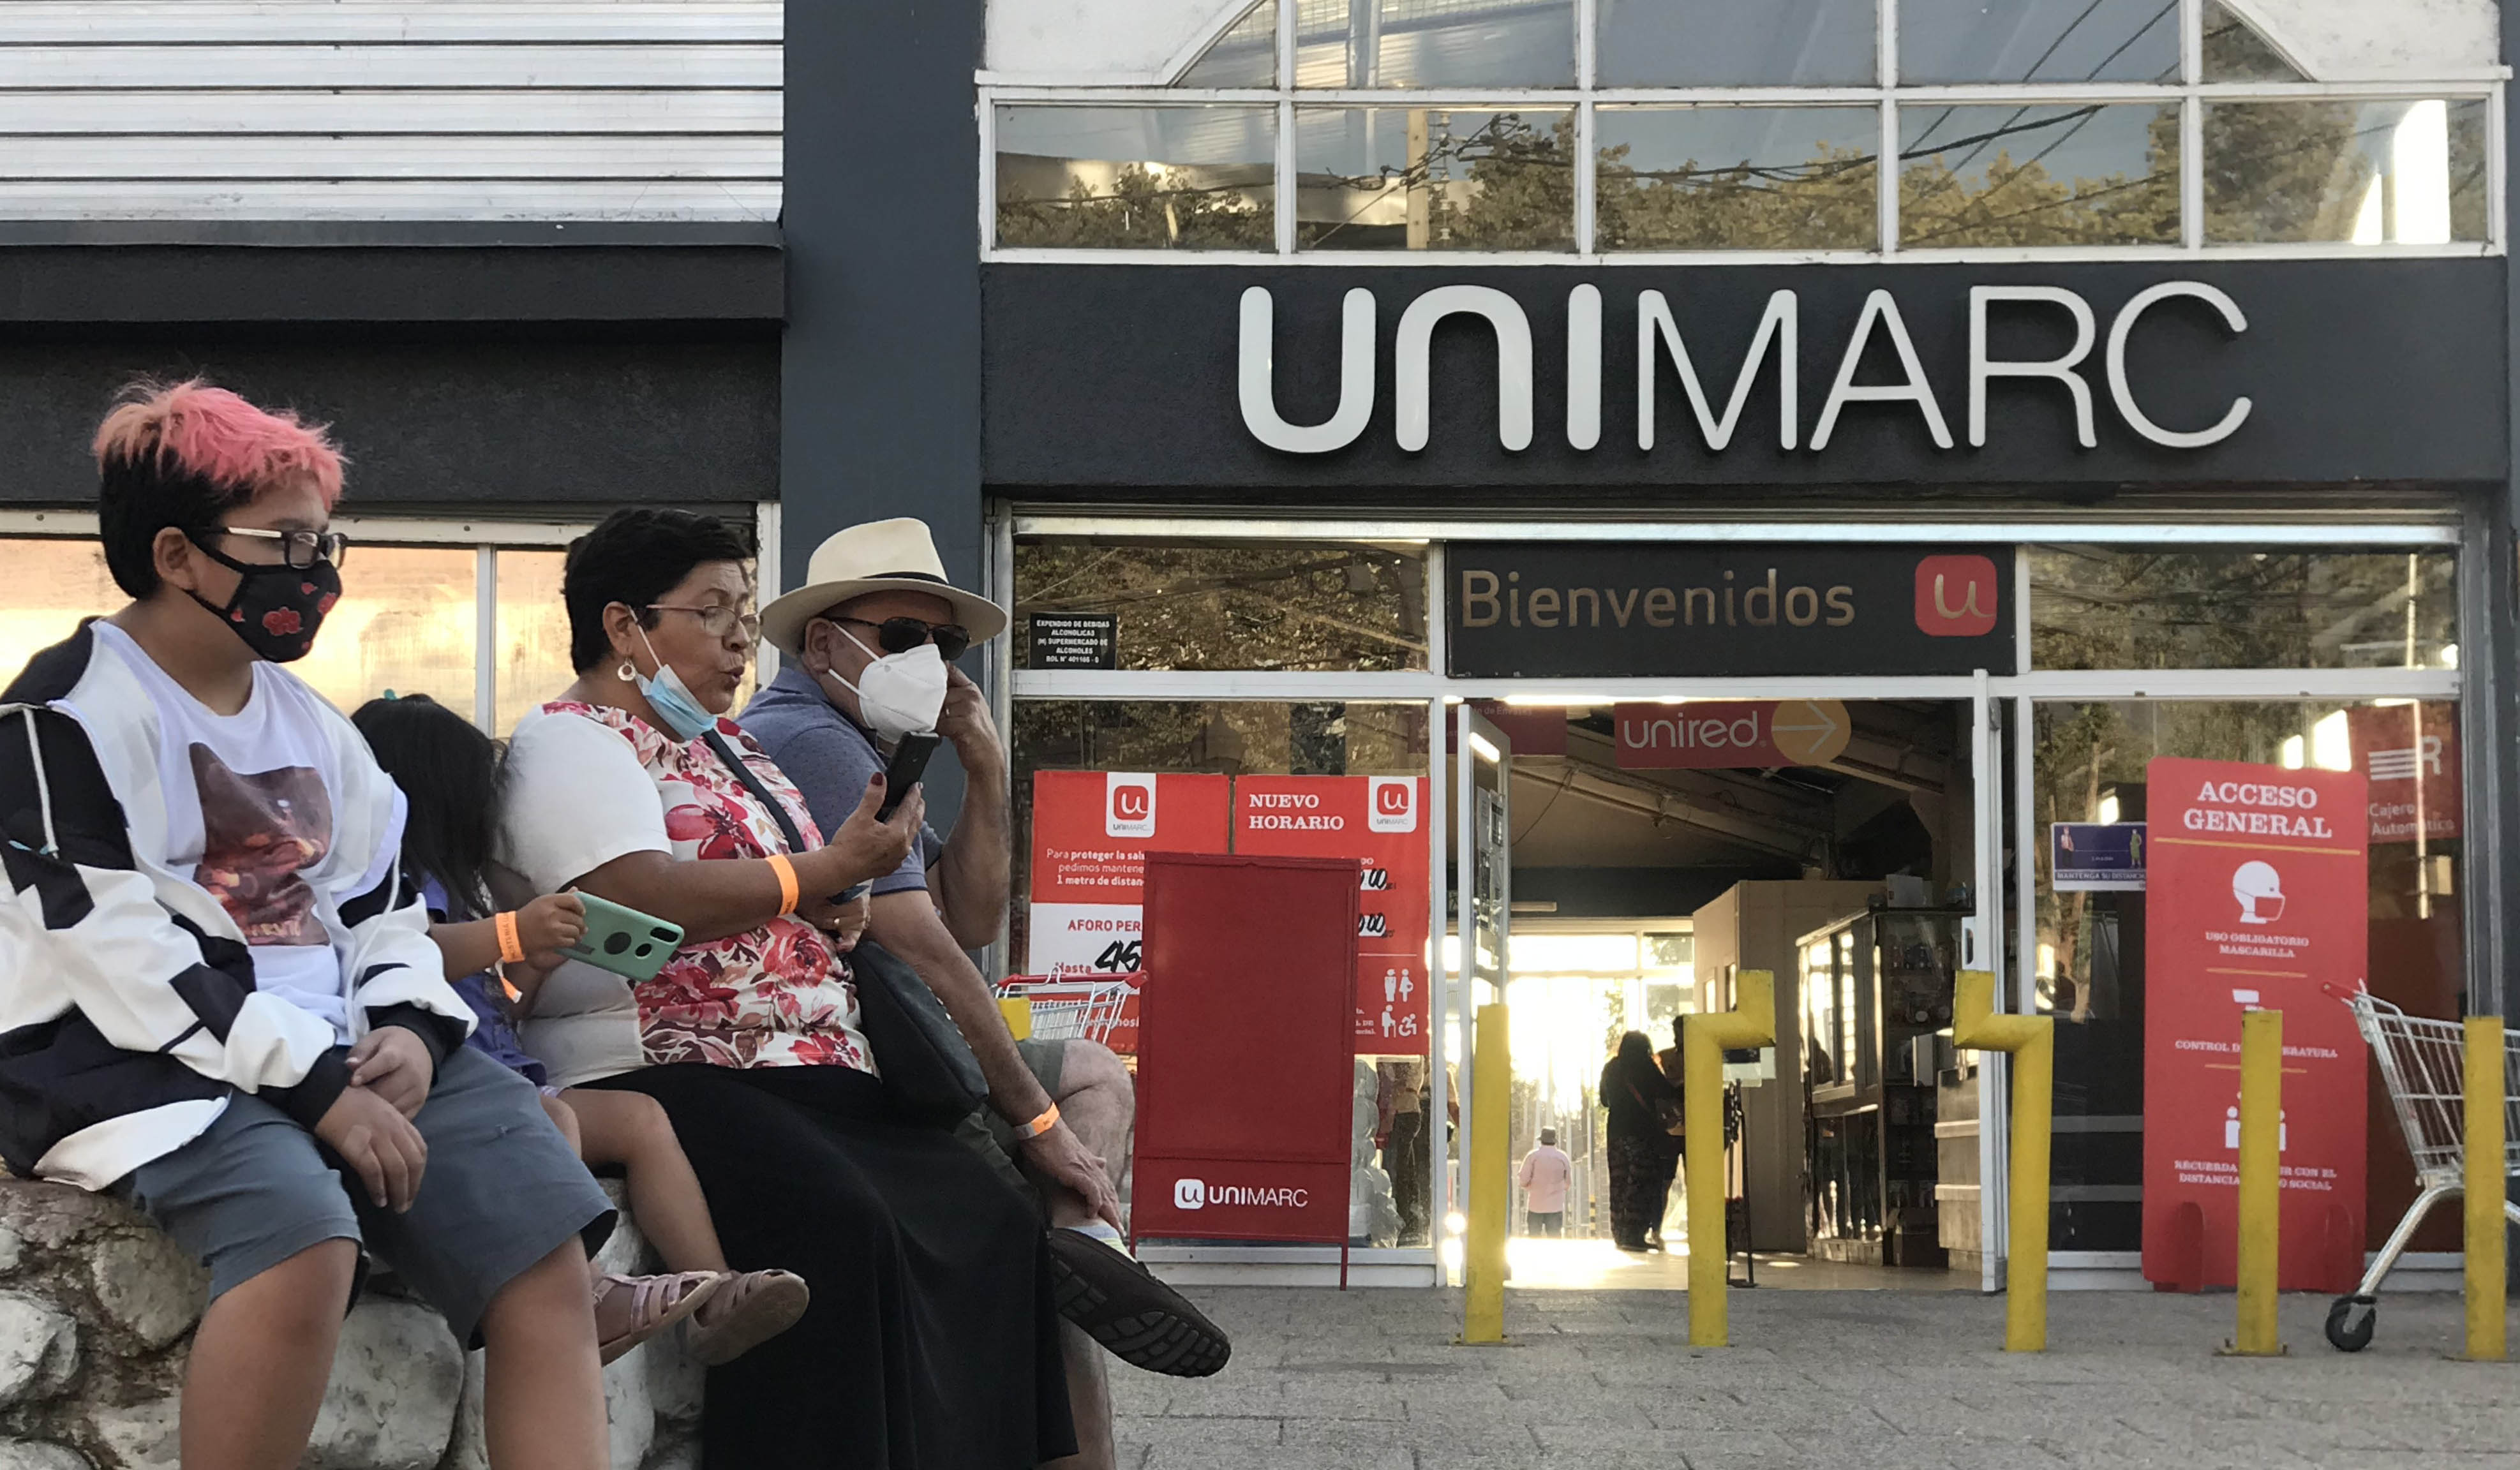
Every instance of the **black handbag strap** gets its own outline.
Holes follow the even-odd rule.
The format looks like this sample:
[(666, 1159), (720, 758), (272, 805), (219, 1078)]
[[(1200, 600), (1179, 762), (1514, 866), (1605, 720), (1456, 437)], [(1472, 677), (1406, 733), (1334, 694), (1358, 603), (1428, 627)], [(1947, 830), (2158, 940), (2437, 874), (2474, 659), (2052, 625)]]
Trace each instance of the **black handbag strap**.
[(702, 737), (725, 766), (771, 814), (788, 845), (788, 853), (800, 855), (809, 850), (784, 802), (772, 793), (735, 750), (731, 748), (720, 732), (713, 728)]

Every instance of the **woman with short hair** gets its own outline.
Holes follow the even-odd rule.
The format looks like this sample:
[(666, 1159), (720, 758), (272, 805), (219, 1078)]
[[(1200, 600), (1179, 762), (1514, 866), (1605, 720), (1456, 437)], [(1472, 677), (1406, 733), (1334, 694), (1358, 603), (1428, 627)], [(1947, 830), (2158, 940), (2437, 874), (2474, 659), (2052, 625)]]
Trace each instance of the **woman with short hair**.
[(866, 920), (865, 900), (834, 897), (898, 866), (920, 826), (923, 805), (915, 789), (888, 823), (878, 823), (879, 776), (855, 814), (825, 844), (795, 788), (726, 714), (743, 682), (757, 630), (745, 540), (721, 520), (676, 510), (617, 512), (571, 548), (563, 580), (576, 683), (519, 723), (510, 744), (500, 861), (538, 892), (573, 887), (680, 925), (685, 943), (653, 978), (631, 988), (636, 1013), (586, 1000), (622, 983), (592, 971), (555, 980), (563, 1017), (526, 1037), (560, 1084), (639, 1091), (662, 1103), (695, 1166), (735, 1270), (788, 1269), (815, 1282), (812, 1304), (797, 1326), (709, 1379), (701, 1438), (711, 1470), (880, 1466), (893, 1470), (1014, 1470), (1074, 1451), (1043, 1234), (1032, 1207), (949, 1131), (900, 1122), (886, 1105), (878, 1057), (862, 1030), (848, 954)]

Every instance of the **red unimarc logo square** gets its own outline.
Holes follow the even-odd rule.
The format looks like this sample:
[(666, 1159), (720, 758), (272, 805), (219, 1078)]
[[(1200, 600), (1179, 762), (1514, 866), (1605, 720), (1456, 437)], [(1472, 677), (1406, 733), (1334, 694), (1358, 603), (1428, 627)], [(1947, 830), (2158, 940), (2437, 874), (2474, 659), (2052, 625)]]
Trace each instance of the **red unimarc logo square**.
[(1999, 617), (1999, 586), (1996, 566), (1989, 557), (1971, 555), (1948, 555), (1923, 557), (1915, 571), (1914, 617), (1919, 630), (1931, 637), (1979, 637), (1995, 631)]

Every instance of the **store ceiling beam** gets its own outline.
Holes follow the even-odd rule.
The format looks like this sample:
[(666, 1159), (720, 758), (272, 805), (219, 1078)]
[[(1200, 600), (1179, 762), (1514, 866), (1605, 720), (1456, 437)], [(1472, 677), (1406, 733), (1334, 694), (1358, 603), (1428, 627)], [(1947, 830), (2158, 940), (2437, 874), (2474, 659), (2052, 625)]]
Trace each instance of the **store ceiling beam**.
[[(1749, 811), (1597, 763), (1573, 752), (1562, 758), (1529, 758), (1516, 762), (1516, 774), (1601, 805), (1610, 806), (1662, 823), (1670, 823), (1697, 828), (1731, 844), (1773, 856), (1810, 863), (1822, 853), (1829, 833), (1822, 827)], [(1563, 761), (1554, 778), (1545, 767)]]

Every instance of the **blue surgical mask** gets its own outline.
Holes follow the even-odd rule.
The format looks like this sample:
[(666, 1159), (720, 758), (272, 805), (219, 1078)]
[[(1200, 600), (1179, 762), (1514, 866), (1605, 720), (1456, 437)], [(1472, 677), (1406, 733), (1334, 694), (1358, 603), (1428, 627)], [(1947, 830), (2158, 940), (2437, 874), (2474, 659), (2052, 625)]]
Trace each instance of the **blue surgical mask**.
[(634, 683), (652, 709), (679, 740), (691, 741), (715, 729), (718, 720), (697, 700), (674, 668), (655, 654), (643, 628), (641, 638), (657, 664), (656, 676), (637, 675), (633, 665)]

